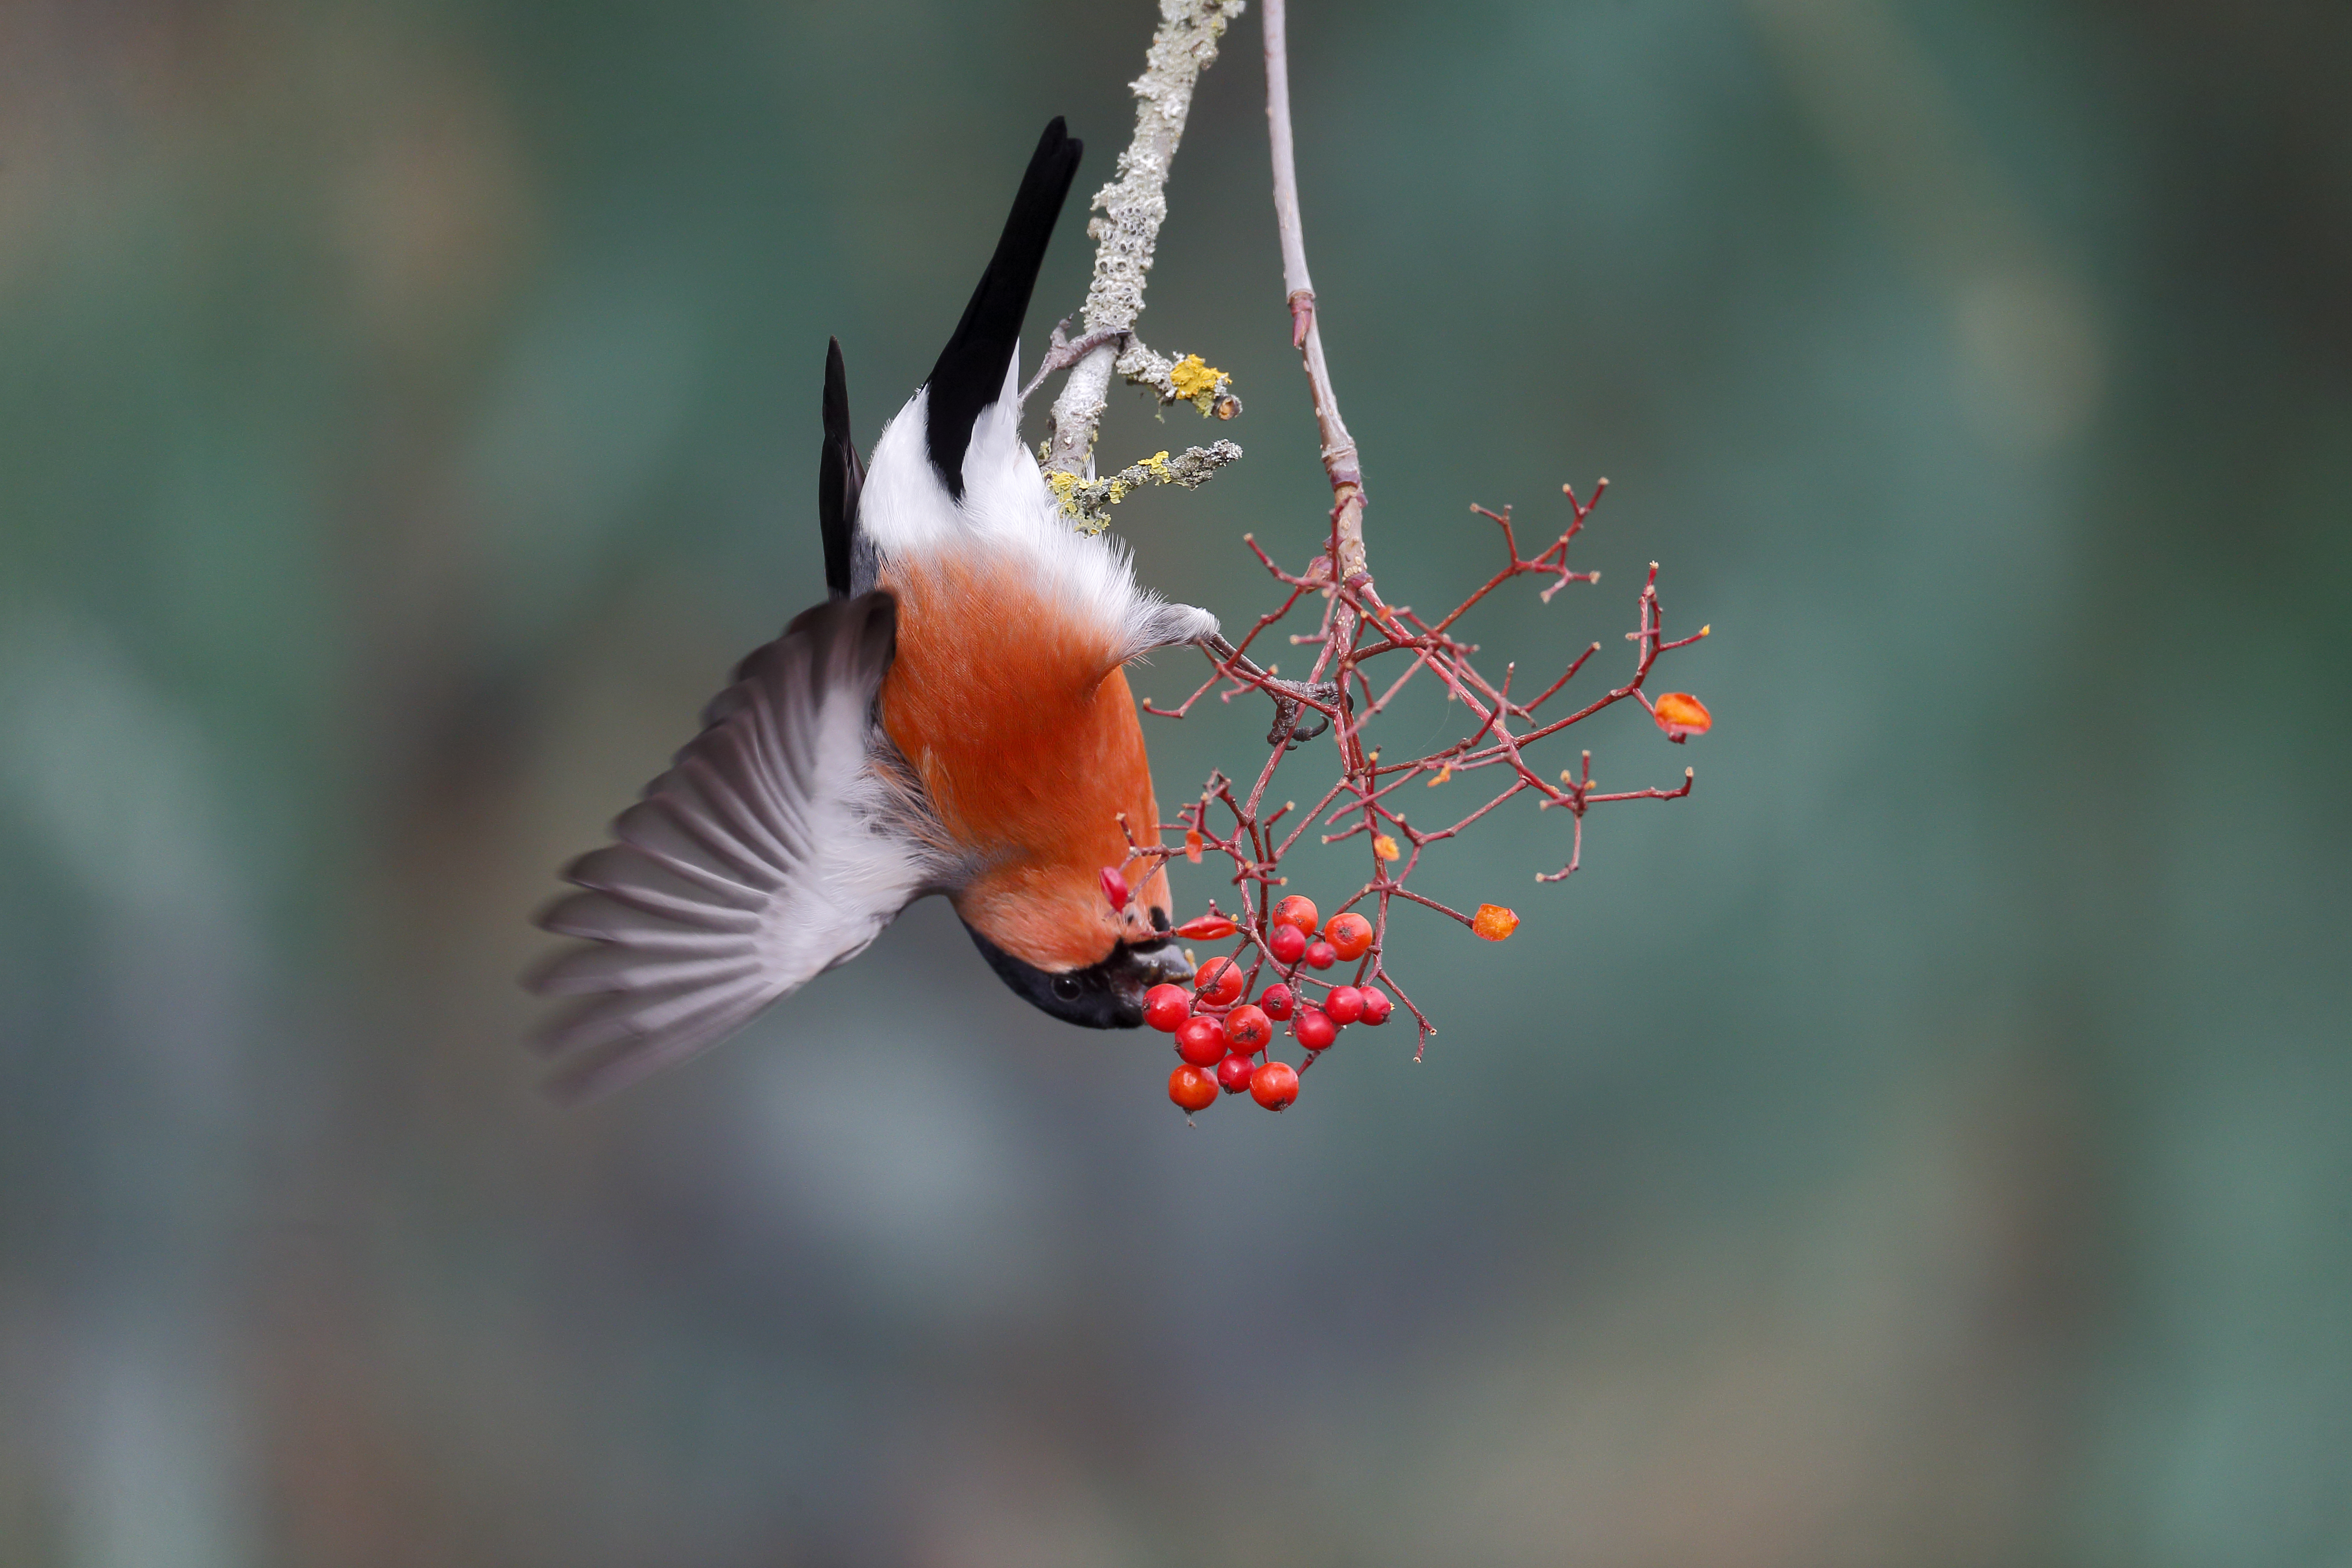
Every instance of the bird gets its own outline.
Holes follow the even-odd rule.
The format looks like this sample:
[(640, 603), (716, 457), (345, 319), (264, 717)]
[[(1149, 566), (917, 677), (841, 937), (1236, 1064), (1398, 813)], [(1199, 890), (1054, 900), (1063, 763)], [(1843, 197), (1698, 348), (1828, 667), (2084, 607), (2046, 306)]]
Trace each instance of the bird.
[(549, 1088), (562, 1099), (596, 1096), (702, 1051), (819, 974), (856, 956), (914, 900), (945, 895), (991, 969), (1017, 994), (1058, 1020), (1099, 1029), (1138, 1027), (1150, 987), (1190, 979), (1192, 965), (1173, 934), (1164, 859), (1135, 853), (1158, 842), (1158, 808), (1127, 665), (1155, 649), (1190, 644), (1225, 649), (1215, 616), (1141, 587), (1122, 543), (1071, 528), (1020, 433), (1019, 330), (1084, 147), (1056, 117), (1036, 142), (992, 255), (930, 373), (861, 458), (852, 433), (845, 363), (836, 339), (825, 354), (817, 508), (828, 595), (743, 659), (672, 763), (614, 823), (614, 841), (578, 858), (562, 875), (572, 888), (540, 915), (544, 930), (575, 941), (526, 976), (531, 989), (562, 1003), (537, 1038), (556, 1062)]

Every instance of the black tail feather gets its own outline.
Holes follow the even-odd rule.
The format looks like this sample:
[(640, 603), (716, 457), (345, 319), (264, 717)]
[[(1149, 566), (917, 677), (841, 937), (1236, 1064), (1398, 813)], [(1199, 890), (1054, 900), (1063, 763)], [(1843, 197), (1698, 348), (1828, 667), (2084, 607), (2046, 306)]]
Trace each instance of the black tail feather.
[(975, 419), (999, 395), (1045, 250), (1081, 157), (1084, 143), (1067, 136), (1064, 120), (1058, 116), (1046, 126), (1025, 173), (993, 256), (930, 374), (927, 437), (929, 457), (950, 494), (961, 500), (962, 461)]
[(834, 597), (845, 597), (852, 592), (853, 548), (856, 510), (865, 473), (852, 433), (843, 358), (837, 340), (829, 340), (822, 405), (823, 432), (818, 502), (827, 587)]

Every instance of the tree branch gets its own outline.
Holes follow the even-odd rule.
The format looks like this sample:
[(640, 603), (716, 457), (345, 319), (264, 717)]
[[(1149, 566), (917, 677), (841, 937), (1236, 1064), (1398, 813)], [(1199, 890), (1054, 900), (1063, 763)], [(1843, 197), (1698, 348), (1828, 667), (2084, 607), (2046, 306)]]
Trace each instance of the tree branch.
[[(1519, 918), (1500, 904), (1461, 911), (1406, 885), (1431, 847), (1455, 839), (1527, 794), (1571, 816), (1568, 864), (1537, 881), (1560, 881), (1580, 867), (1585, 814), (1597, 804), (1686, 798), (1695, 783), (1600, 792), (1593, 785), (1589, 752), (1553, 784), (1526, 755), (1529, 747), (1623, 701), (1641, 706), (1675, 743), (1708, 731), (1713, 720), (1689, 692), (1653, 698), (1647, 689), (1658, 659), (1709, 635), (1666, 639), (1654, 563), (1639, 594), (1635, 666), (1628, 680), (1548, 723), (1536, 713), (1568, 687), (1601, 646), (1592, 643), (1536, 695), (1513, 697), (1518, 666), (1506, 662), (1499, 684), (1482, 673), (1459, 629), (1465, 616), (1507, 584), (1534, 576), (1546, 604), (1569, 583), (1598, 583), (1599, 573), (1570, 568), (1568, 552), (1599, 501), (1605, 479), (1583, 500), (1563, 486), (1572, 516), (1557, 540), (1530, 555), (1522, 550), (1512, 509), (1472, 508), (1499, 527), (1505, 561), (1451, 611), (1431, 618), (1380, 599), (1368, 567), (1360, 456), (1341, 415), (1323, 347), (1299, 210), (1288, 78), (1286, 0), (1262, 0), (1274, 195), (1292, 336), (1309, 385), (1331, 497), (1328, 535), (1297, 572), (1285, 569), (1245, 534), (1244, 542), (1286, 594), (1236, 644), (1217, 634), (1199, 639), (1213, 673), (1173, 710), (1143, 702), (1144, 711), (1181, 719), (1215, 688), (1221, 702), (1255, 690), (1276, 702), (1268, 755), (1242, 795), (1222, 771), (1158, 833), (1181, 832), (1186, 859), (1198, 865), (1211, 849), (1230, 862), (1239, 911), (1202, 922), (1202, 941), (1235, 936), (1246, 997), (1269, 964), (1303, 1012), (1319, 998), (1332, 1023), (1382, 1022), (1392, 998), (1416, 1024), (1416, 1060), (1434, 1026), (1389, 968), (1391, 905), (1399, 899), (1444, 916), (1489, 942), (1507, 939)], [(1067, 513), (1087, 527), (1128, 488), (1141, 482), (1197, 483), (1215, 466), (1216, 450), (1159, 457), (1099, 482), (1080, 477), (1109, 374), (1150, 359), (1130, 331), (1164, 202), (1160, 193), (1192, 81), (1214, 39), (1194, 51), (1173, 121), (1147, 88), (1175, 61), (1183, 26), (1219, 28), (1238, 7), (1203, 0), (1162, 0), (1162, 26), (1139, 93), (1138, 139), (1097, 202), (1107, 216), (1091, 227), (1101, 247), (1084, 334), (1074, 342), (1057, 328), (1045, 369), (1077, 365), (1055, 411), (1067, 467), (1046, 475)], [(1329, 969), (1341, 944), (1330, 925), (1323, 955), (1302, 944), (1276, 953), (1274, 914), (1286, 857), (1318, 823), (1321, 843), (1360, 842), (1369, 852), (1369, 877), (1339, 910), (1369, 901), (1370, 930), (1346, 939), (1353, 973), (1324, 979), (1299, 967)], [(1442, 751), (1386, 763), (1364, 729), (1424, 671), (1468, 717), (1467, 731)], [(1283, 833), (1297, 801), (1272, 805), (1267, 791), (1290, 748), (1328, 729), (1339, 754), (1339, 774)], [(1248, 651), (1302, 605), (1320, 607), (1315, 629), (1286, 639), (1316, 652), (1306, 679), (1285, 679)], [(1406, 784), (1444, 785), (1460, 774), (1481, 775), (1457, 820), (1431, 831), (1408, 822)], [(1384, 655), (1401, 655), (1407, 666), (1377, 693), (1364, 666)], [(1129, 828), (1130, 853), (1169, 860), (1177, 852)], [(1331, 1036), (1292, 1026), (1310, 1066)], [(1225, 1016), (1242, 1003), (1193, 998), (1195, 1016)], [(1234, 818), (1223, 836), (1209, 822), (1213, 803)]]
[(1163, 450), (1106, 479), (1083, 480), (1071, 474), (1050, 472), (1046, 480), (1055, 494), (1062, 515), (1092, 533), (1107, 523), (1108, 509), (1137, 489), (1169, 483), (1186, 489), (1198, 489), (1219, 468), (1241, 458), (1241, 449), (1232, 441), (1219, 440), (1208, 447), (1191, 447), (1173, 458)]
[[(1358, 451), (1341, 416), (1321, 342), (1316, 298), (1307, 263), (1297, 195), (1287, 66), (1286, 0), (1265, 0), (1262, 15), (1274, 190), (1287, 304), (1293, 320), (1293, 347), (1300, 349), (1318, 424), (1322, 461), (1333, 491), (1332, 543), (1336, 578), (1378, 611), (1380, 605), (1369, 571), (1362, 523), (1366, 500)], [(1358, 620), (1344, 595), (1339, 596), (1328, 649), (1345, 650), (1352, 647)]]
[[(1156, 393), (1164, 404), (1183, 400), (1226, 419), (1240, 410), (1226, 376), (1192, 354), (1171, 361), (1147, 349), (1133, 334), (1159, 231), (1166, 215), (1165, 183), (1186, 123), (1197, 77), (1216, 57), (1219, 38), (1246, 0), (1160, 0), (1160, 23), (1147, 54), (1146, 70), (1129, 87), (1139, 101), (1134, 136), (1118, 162), (1117, 177), (1096, 195), (1091, 206), (1101, 214), (1087, 228), (1098, 244), (1093, 277), (1083, 311), (1085, 348), (1052, 406), (1053, 429), (1042, 457), (1046, 472), (1092, 479), (1092, 450), (1112, 373)], [(1072, 350), (1057, 327), (1055, 353)]]

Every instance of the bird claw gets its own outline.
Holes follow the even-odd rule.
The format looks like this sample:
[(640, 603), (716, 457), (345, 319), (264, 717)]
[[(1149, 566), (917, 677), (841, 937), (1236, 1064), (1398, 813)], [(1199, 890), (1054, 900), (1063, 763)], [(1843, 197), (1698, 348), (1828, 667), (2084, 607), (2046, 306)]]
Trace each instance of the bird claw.
[(1341, 689), (1337, 683), (1320, 682), (1310, 685), (1278, 680), (1281, 694), (1275, 695), (1276, 717), (1267, 736), (1267, 743), (1283, 745), (1286, 750), (1323, 734), (1329, 728), (1329, 717), (1319, 711), (1310, 712), (1306, 722), (1299, 721), (1307, 700), (1336, 706), (1341, 698)]
[(1213, 630), (1198, 642), (1223, 673), (1240, 682), (1264, 689), (1276, 702), (1276, 717), (1267, 737), (1268, 743), (1288, 749), (1327, 732), (1330, 721), (1328, 714), (1317, 710), (1307, 723), (1300, 723), (1301, 710), (1312, 703), (1337, 710), (1346, 699), (1341, 682), (1305, 683), (1281, 679), (1255, 665), (1219, 633)]

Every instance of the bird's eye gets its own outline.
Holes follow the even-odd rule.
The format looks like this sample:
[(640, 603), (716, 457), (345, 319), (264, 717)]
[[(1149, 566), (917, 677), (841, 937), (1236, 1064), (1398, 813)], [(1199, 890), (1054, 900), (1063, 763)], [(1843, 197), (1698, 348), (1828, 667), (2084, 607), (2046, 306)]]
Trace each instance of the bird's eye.
[(1077, 999), (1082, 990), (1081, 982), (1073, 974), (1059, 974), (1053, 979), (1053, 990), (1057, 997), (1066, 1001)]

